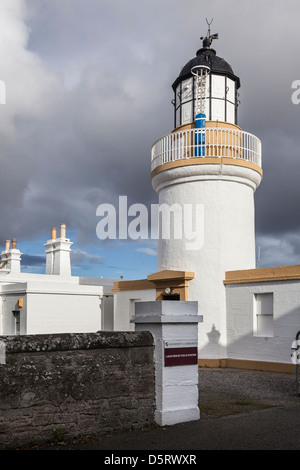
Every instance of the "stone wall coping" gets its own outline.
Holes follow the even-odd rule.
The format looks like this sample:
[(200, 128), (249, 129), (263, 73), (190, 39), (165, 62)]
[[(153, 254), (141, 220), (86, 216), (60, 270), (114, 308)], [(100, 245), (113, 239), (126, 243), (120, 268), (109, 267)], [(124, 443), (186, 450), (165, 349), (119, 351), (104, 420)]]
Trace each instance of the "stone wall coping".
[(97, 349), (120, 348), (154, 346), (154, 340), (152, 334), (147, 331), (140, 331), (136, 332), (132, 331), (118, 332), (102, 331), (94, 333), (74, 333), (52, 334), (20, 335), (22, 336), (0, 336), (0, 342), (5, 343), (5, 351), (10, 354), (15, 353), (21, 353), (58, 351), (81, 350)]

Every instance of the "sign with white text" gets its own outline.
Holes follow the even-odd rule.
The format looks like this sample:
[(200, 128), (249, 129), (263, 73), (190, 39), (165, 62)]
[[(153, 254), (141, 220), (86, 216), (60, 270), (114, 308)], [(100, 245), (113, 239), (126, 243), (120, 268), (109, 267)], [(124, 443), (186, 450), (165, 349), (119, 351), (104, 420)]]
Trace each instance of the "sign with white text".
[(196, 342), (187, 340), (185, 341), (164, 341), (164, 363), (165, 367), (177, 366), (190, 365), (198, 365), (198, 346)]

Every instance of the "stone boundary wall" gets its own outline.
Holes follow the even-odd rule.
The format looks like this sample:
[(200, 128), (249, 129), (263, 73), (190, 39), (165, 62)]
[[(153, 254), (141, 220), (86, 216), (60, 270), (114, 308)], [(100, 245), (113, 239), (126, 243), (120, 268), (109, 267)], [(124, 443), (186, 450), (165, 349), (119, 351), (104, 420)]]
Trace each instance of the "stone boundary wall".
[(0, 343), (5, 345), (5, 363), (0, 365), (0, 448), (2, 449), (49, 441), (59, 435), (67, 438), (91, 435), (131, 428), (139, 428), (154, 420), (155, 402), (154, 347), (152, 334), (144, 332), (105, 332), (78, 334), (60, 334), (17, 336), (0, 336)]

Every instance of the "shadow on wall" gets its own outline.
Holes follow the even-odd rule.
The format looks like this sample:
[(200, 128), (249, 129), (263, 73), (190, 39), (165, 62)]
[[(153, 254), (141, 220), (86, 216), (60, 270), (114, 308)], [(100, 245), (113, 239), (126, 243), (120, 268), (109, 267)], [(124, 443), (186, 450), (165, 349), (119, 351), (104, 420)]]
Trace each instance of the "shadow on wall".
[[(207, 334), (206, 332), (207, 338), (207, 342), (202, 348), (198, 348), (198, 354), (199, 358), (207, 359), (216, 358), (225, 358), (227, 353), (226, 352), (226, 347), (220, 344), (220, 340), (221, 334), (216, 328), (215, 324), (212, 324), (211, 329)], [(202, 323), (199, 325), (200, 329), (204, 327)]]
[(207, 332), (208, 339), (210, 343), (217, 344), (219, 343), (219, 339), (221, 335), (221, 334), (216, 328), (214, 324), (213, 323), (211, 331), (208, 334)]
[[(208, 342), (203, 347), (198, 349), (199, 358), (207, 359), (212, 358), (224, 358), (259, 361), (276, 362), (292, 364), (291, 353), (292, 344), (296, 337), (298, 331), (300, 331), (300, 307), (288, 311), (287, 314), (276, 316), (276, 309), (274, 309), (274, 314), (270, 320), (272, 323), (272, 328), (268, 334), (261, 334), (255, 330), (256, 315), (248, 311), (242, 308), (233, 315), (229, 315), (227, 319), (227, 347), (222, 346), (219, 342), (221, 334), (213, 324), (207, 335)], [(200, 328), (204, 327), (200, 324)]]

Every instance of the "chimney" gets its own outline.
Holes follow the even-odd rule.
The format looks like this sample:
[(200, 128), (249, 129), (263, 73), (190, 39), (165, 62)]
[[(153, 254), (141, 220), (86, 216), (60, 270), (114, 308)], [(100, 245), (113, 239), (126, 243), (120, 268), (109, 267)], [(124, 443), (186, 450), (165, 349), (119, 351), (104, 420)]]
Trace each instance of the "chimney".
[(48, 242), (44, 245), (46, 248), (46, 274), (50, 274), (49, 275), (53, 274), (53, 242), (56, 240), (57, 232), (55, 227), (54, 226), (51, 230), (51, 239), (47, 241)]
[(10, 246), (10, 240), (6, 240), (5, 245), (5, 249), (1, 254), (1, 261), (6, 263), (5, 264), (5, 269), (11, 272), (12, 273), (20, 273), (21, 271), (21, 257), (22, 253), (17, 248), (17, 241), (14, 237), (11, 242), (11, 249)]
[(45, 244), (46, 250), (46, 274), (67, 276), (71, 276), (71, 266), (70, 255), (72, 242), (66, 237), (66, 225), (61, 223), (60, 230), (60, 238), (56, 238), (57, 235), (56, 228), (52, 228), (51, 233), (51, 239)]

